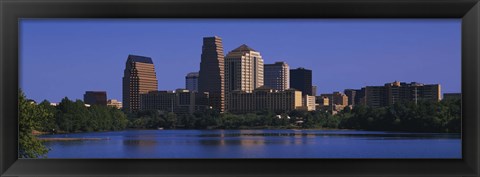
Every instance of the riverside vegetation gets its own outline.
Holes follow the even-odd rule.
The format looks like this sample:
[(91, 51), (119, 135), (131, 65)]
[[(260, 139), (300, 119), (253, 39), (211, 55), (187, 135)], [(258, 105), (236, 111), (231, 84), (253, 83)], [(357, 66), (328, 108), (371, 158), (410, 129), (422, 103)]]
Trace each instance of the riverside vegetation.
[(126, 114), (120, 110), (110, 107), (93, 105), (88, 108), (84, 106), (84, 102), (80, 100), (73, 101), (66, 98), (62, 99), (58, 106), (51, 106), (49, 102), (45, 100), (38, 104), (29, 101), (20, 90), (19, 97), (19, 158), (33, 158), (42, 157), (49, 151), (43, 145), (41, 140), (37, 139), (31, 132), (35, 131), (63, 133), (122, 130), (127, 128), (144, 129), (155, 129), (161, 127), (167, 129), (323, 129), (351, 129), (381, 131), (398, 131), (444, 133), (457, 133), (461, 131), (461, 103), (460, 99), (443, 100), (439, 102), (422, 101), (414, 102), (398, 102), (391, 106), (379, 108), (373, 108), (365, 106), (354, 106), (353, 109), (347, 108), (335, 115), (320, 111), (309, 111), (296, 110), (285, 113), (277, 113), (265, 110), (256, 113), (242, 114), (219, 113), (212, 110), (200, 111), (190, 115), (178, 115), (172, 112), (152, 111), (144, 111)]

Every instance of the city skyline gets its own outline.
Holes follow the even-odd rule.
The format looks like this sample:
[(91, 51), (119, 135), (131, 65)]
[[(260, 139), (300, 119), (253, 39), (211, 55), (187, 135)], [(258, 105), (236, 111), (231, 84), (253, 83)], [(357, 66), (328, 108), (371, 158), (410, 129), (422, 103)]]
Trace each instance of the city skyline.
[[(228, 35), (222, 35), (225, 31), (218, 34), (207, 34), (195, 38), (186, 36), (182, 38), (175, 37), (182, 41), (194, 41), (195, 47), (184, 47), (185, 52), (195, 57), (179, 61), (167, 56), (177, 56), (181, 57), (185, 54), (173, 52), (167, 55), (172, 50), (159, 47), (156, 49), (159, 54), (154, 54), (155, 46), (145, 45), (138, 43), (147, 48), (151, 53), (141, 51), (140, 46), (135, 50), (126, 51), (118, 49), (118, 53), (112, 53), (109, 55), (117, 55), (129, 53), (118, 58), (113, 58), (102, 60), (102, 58), (89, 58), (88, 56), (104, 52), (97, 49), (82, 55), (85, 60), (73, 60), (78, 62), (79, 67), (84, 66), (89, 66), (93, 61), (97, 62), (93, 67), (85, 69), (86, 72), (77, 73), (77, 62), (72, 62), (72, 60), (66, 59), (62, 61), (61, 58), (68, 58), (66, 54), (57, 56), (47, 55), (53, 61), (44, 61), (45, 55), (37, 55), (38, 57), (31, 56), (36, 53), (41, 53), (38, 48), (46, 48), (56, 46), (49, 43), (44, 46), (39, 47), (35, 49), (31, 48), (32, 43), (36, 43), (35, 38), (52, 37), (43, 35), (37, 36), (31, 34), (43, 33), (50, 33), (53, 31), (31, 31), (34, 29), (22, 28), (21, 37), (21, 70), (20, 75), (21, 87), (29, 97), (37, 101), (46, 99), (52, 102), (58, 102), (62, 98), (66, 96), (72, 99), (81, 99), (83, 93), (88, 90), (92, 90), (107, 91), (109, 96), (108, 99), (122, 99), (121, 92), (121, 74), (117, 75), (122, 72), (125, 59), (130, 54), (151, 57), (156, 68), (156, 73), (158, 80), (158, 90), (173, 90), (186, 87), (184, 78), (187, 73), (199, 71), (202, 38), (209, 36), (220, 36), (223, 40), (224, 53), (227, 53), (244, 43), (261, 52), (265, 64), (271, 64), (279, 61), (283, 61), (290, 65), (290, 69), (294, 69), (301, 67), (312, 70), (312, 84), (318, 86), (318, 94), (325, 93), (331, 93), (335, 91), (343, 92), (343, 90), (351, 88), (355, 89), (370, 85), (378, 85), (396, 80), (408, 82), (418, 82), (430, 84), (438, 83), (442, 85), (443, 93), (454, 92), (460, 92), (460, 44), (460, 21), (454, 20), (392, 20), (393, 22), (382, 20), (334, 20), (328, 21), (316, 20), (297, 20), (300, 22), (285, 20), (287, 21), (275, 20), (263, 20), (268, 22), (269, 27), (275, 27), (282, 26), (282, 23), (289, 24), (296, 23), (305, 26), (312, 25), (317, 28), (321, 24), (325, 23), (329, 25), (347, 26), (351, 23), (358, 26), (363, 27), (358, 29), (373, 29), (373, 26), (382, 26), (381, 23), (394, 24), (398, 25), (403, 23), (403, 27), (421, 33), (412, 36), (427, 35), (427, 37), (438, 36), (445, 33), (451, 36), (441, 37), (450, 39), (432, 39), (432, 41), (421, 41), (426, 38), (421, 38), (416, 41), (409, 38), (403, 39), (394, 37), (402, 36), (397, 30), (397, 36), (393, 35), (389, 36), (385, 33), (381, 33), (379, 38), (378, 34), (374, 35), (372, 44), (368, 46), (361, 46), (364, 50), (368, 49), (372, 50), (375, 46), (379, 49), (383, 49), (387, 50), (376, 53), (365, 54), (359, 48), (352, 48), (349, 50), (339, 51), (323, 56), (319, 54), (305, 58), (301, 55), (298, 55), (300, 50), (307, 51), (303, 47), (307, 46), (311, 47), (311, 45), (299, 45), (293, 37), (300, 34), (283, 34), (293, 42), (287, 46), (292, 46), (285, 50), (274, 50), (278, 47), (285, 47), (285, 44), (276, 42), (269, 47), (265, 47), (267, 42), (261, 40), (263, 39), (244, 37), (239, 39)], [(220, 24), (229, 24), (237, 27), (244, 23), (252, 23), (259, 26), (263, 26), (256, 19), (252, 22), (243, 20), (228, 22), (225, 20), (194, 20), (188, 21), (176, 20), (164, 21), (160, 20), (158, 21), (176, 25), (184, 25), (190, 22), (194, 25), (204, 25), (208, 22), (212, 22), (214, 26)], [(386, 41), (380, 37), (393, 38), (392, 43), (400, 41), (406, 42), (417, 43), (413, 47), (402, 45), (396, 47), (403, 49), (398, 51), (387, 47), (383, 48), (379, 48), (375, 45), (375, 41)], [(342, 58), (344, 53), (351, 53), (362, 54), (354, 59), (344, 60), (341, 59), (334, 63), (330, 60), (320, 60), (328, 55), (331, 58)], [(89, 26), (93, 29), (85, 31), (92, 33), (105, 32), (108, 28), (105, 27), (94, 30), (99, 27), (92, 26), (92, 24), (100, 25), (94, 20), (91, 25), (86, 21), (80, 20), (78, 23), (88, 23), (83, 25)], [(27, 23), (22, 21), (21, 27), (28, 26), (33, 26), (33, 28), (44, 25), (44, 28), (50, 29), (51, 25), (47, 27), (48, 22), (40, 23), (34, 20)], [(58, 23), (55, 25), (66, 28), (79, 25), (73, 22), (58, 20), (48, 20)], [(118, 25), (122, 26), (121, 21), (116, 21), (112, 20), (105, 24), (114, 26)], [(65, 64), (65, 61), (69, 61), (66, 66), (73, 75), (68, 72), (60, 72), (66, 68), (59, 67), (60, 64)], [(448, 30), (443, 28), (438, 31), (427, 31), (442, 25), (448, 27)], [(399, 52), (400, 51), (416, 51), (418, 56), (409, 56), (412, 54)], [(72, 31), (62, 31), (67, 34), (60, 33), (60, 36), (69, 35), (74, 38), (76, 37), (71, 35)], [(79, 80), (66, 80), (66, 78), (78, 78), (78, 75), (87, 77)], [(319, 52), (330, 53), (321, 49), (309, 51), (317, 54)], [(375, 70), (365, 73), (353, 71), (372, 69), (375, 68)], [(359, 79), (354, 77), (363, 78), (373, 74), (373, 79)], [(141, 23), (155, 22), (160, 23), (157, 21), (139, 21), (140, 25), (147, 25)], [(50, 53), (56, 52), (53, 48), (42, 52)], [(116, 36), (115, 34), (105, 37), (105, 41)], [(386, 54), (389, 53), (391, 57), (385, 57), (375, 58)], [(38, 77), (44, 77), (51, 76), (48, 79), (38, 80)], [(168, 45), (170, 41), (158, 41), (163, 44)], [(189, 42), (185, 42), (184, 46), (194, 46)], [(99, 75), (97, 77), (88, 77), (91, 73)], [(426, 59), (421, 61), (415, 60), (422, 56)], [(336, 39), (348, 43), (344, 38)], [(371, 60), (364, 58), (367, 56), (373, 56)], [(180, 68), (172, 62), (182, 64)], [(355, 44), (359, 39), (349, 41)], [(295, 54), (299, 57), (291, 57), (291, 53)], [(32, 65), (41, 66), (39, 70)], [(424, 51), (425, 47), (433, 51)], [(71, 49), (67, 51), (75, 53), (75, 50)], [(371, 64), (378, 64), (381, 66), (370, 66)], [(165, 75), (165, 72), (172, 72), (172, 74)], [(391, 75), (395, 75), (397, 77), (387, 78)], [(40, 81), (44, 83), (43, 85), (37, 85)], [(419, 76), (418, 73), (421, 73), (427, 76)], [(301, 44), (304, 39), (298, 39)], [(360, 63), (364, 63), (359, 65), (357, 60), (361, 60)], [(128, 21), (122, 23), (136, 23)], [(183, 45), (174, 45), (174, 47), (183, 46)], [(77, 33), (83, 33), (80, 31), (73, 31)], [(55, 38), (53, 39), (51, 43), (55, 43)], [(321, 65), (317, 64), (319, 58)], [(268, 37), (273, 36), (263, 33)], [(166, 58), (161, 58), (163, 53)], [(368, 66), (370, 67), (362, 68), (362, 66)], [(98, 71), (99, 68), (103, 68), (103, 70)], [(58, 93), (58, 95), (54, 95), (51, 93)], [(99, 44), (91, 43), (94, 46)], [(391, 53), (392, 50), (398, 53)], [(54, 61), (60, 61), (62, 62), (56, 63)], [(436, 61), (433, 65), (431, 61)], [(444, 42), (450, 40), (450, 43)], [(79, 48), (80, 52), (84, 50)], [(398, 59), (403, 57), (404, 60)], [(367, 21), (367, 25), (363, 24)], [(458, 54), (457, 58), (454, 54)], [(439, 76), (434, 78), (431, 76)], [(383, 26), (383, 29), (388, 27)], [(135, 38), (135, 35), (130, 36)], [(409, 62), (409, 65), (404, 64)], [(381, 75), (374, 75), (376, 73)], [(348, 78), (351, 80), (344, 80)], [(358, 23), (359, 21), (364, 23)], [(323, 33), (321, 31), (317, 33)], [(322, 36), (322, 34), (317, 35)], [(436, 53), (431, 52), (436, 51)], [(319, 44), (326, 45), (321, 43)]]

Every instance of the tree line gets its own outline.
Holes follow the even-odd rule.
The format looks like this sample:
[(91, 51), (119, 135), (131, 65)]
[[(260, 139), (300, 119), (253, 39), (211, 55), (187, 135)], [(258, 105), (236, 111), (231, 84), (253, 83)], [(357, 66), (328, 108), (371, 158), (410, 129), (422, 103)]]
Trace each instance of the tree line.
[(212, 110), (198, 111), (192, 114), (178, 114), (157, 110), (136, 112), (127, 114), (120, 110), (112, 107), (93, 105), (87, 108), (82, 100), (72, 101), (65, 97), (57, 106), (53, 106), (45, 100), (38, 104), (28, 100), (22, 91), (19, 91), (19, 157), (26, 158), (33, 158), (45, 155), (48, 151), (32, 133), (34, 131), (62, 133), (123, 130), (127, 128), (144, 129), (155, 129), (159, 128), (172, 129), (317, 129), (321, 128), (384, 131), (432, 132), (441, 133), (457, 133), (461, 131), (461, 99), (455, 99), (443, 100), (439, 102), (424, 101), (412, 102), (398, 102), (390, 106), (375, 108), (359, 105), (352, 108), (347, 107), (335, 115), (319, 110), (315, 111), (295, 110), (284, 113), (277, 113), (267, 110), (244, 114), (219, 113)]

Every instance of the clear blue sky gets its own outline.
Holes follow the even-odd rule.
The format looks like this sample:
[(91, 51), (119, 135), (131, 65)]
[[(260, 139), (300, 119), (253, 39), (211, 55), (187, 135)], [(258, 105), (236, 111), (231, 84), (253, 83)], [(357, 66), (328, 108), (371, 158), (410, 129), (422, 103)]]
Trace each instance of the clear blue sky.
[(85, 91), (107, 91), (108, 98), (121, 100), (123, 71), (128, 54), (133, 54), (151, 57), (154, 62), (160, 90), (171, 90), (184, 87), (185, 76), (188, 72), (199, 71), (202, 37), (218, 35), (223, 39), (225, 54), (242, 44), (246, 44), (261, 53), (265, 62), (286, 61), (292, 68), (303, 67), (313, 70), (313, 84), (318, 86), (318, 93), (329, 93), (335, 91), (342, 91), (347, 88), (360, 88), (367, 85), (380, 85), (397, 80), (406, 82), (437, 83), (441, 84), (443, 92), (461, 92), (461, 19), (325, 19), (307, 20), (285, 19), (281, 20), (263, 19), (250, 20), (244, 19), (199, 19), (117, 20), (25, 19), (20, 21), (20, 86), (29, 98), (39, 101), (46, 99), (52, 102), (58, 102), (67, 95), (70, 99), (82, 99)]

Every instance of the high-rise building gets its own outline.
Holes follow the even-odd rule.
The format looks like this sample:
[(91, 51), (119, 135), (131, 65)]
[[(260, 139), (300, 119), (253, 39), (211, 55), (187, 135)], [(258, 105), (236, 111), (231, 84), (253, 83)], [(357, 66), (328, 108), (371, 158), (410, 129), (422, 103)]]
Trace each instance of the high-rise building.
[(302, 95), (313, 95), (312, 92), (312, 71), (304, 68), (296, 68), (298, 69), (294, 69), (290, 70), (290, 87), (300, 91), (302, 91)]
[(148, 93), (150, 91), (154, 91), (158, 89), (158, 79), (157, 81), (154, 65), (152, 59), (149, 57), (139, 56), (133, 55), (129, 55), (126, 62), (126, 66), (124, 71), (123, 82), (123, 106), (126, 111), (130, 112), (134, 111), (138, 111), (140, 107), (140, 94)]
[(86, 91), (84, 95), (84, 102), (85, 104), (94, 105), (101, 105), (106, 106), (107, 104), (107, 95), (106, 91)]
[(239, 47), (231, 51), (226, 55), (225, 60), (225, 88), (227, 92), (230, 92), (236, 90), (251, 92), (256, 88), (260, 87), (264, 85), (264, 65), (262, 57), (259, 52), (258, 52), (244, 44)]
[[(225, 83), (226, 99), (229, 100), (229, 94), (233, 91), (240, 91), (251, 92), (255, 89), (260, 87), (264, 85), (264, 65), (262, 57), (259, 52), (258, 52), (244, 44), (239, 47), (231, 51), (226, 55), (225, 60)], [(226, 105), (226, 110), (230, 110), (229, 109), (228, 101)]]
[(185, 84), (186, 84), (185, 88), (190, 91), (194, 92), (198, 92), (198, 79), (199, 73), (197, 72), (190, 72), (192, 73), (188, 73), (185, 78), (186, 79)]
[(168, 112), (173, 112), (177, 114), (193, 114), (195, 111), (208, 109), (208, 93), (189, 92), (191, 91), (182, 89), (178, 89), (174, 91), (151, 91), (145, 94), (141, 94), (141, 99), (140, 110), (158, 110)]
[(214, 36), (216, 37), (207, 37), (203, 38), (203, 42), (199, 75), (198, 82), (198, 91), (201, 93), (208, 92), (210, 97), (210, 104), (213, 109), (223, 112), (225, 108), (224, 71), (224, 55), (222, 41), (220, 37)]
[(290, 88), (290, 80), (289, 65), (285, 62), (276, 62), (273, 64), (265, 64), (264, 67), (264, 85), (273, 89), (275, 89), (281, 91), (285, 90)]
[(313, 85), (312, 88), (312, 96), (316, 96), (317, 94), (317, 86)]
[(232, 91), (228, 100), (229, 102), (229, 112), (236, 113), (253, 113), (259, 111), (269, 110), (278, 113), (282, 113), (290, 111), (296, 109), (301, 109), (303, 106), (302, 101), (302, 97), (301, 92), (293, 89), (289, 89), (284, 91), (279, 91), (265, 87), (261, 87), (256, 89), (251, 92), (247, 92), (238, 90)]

